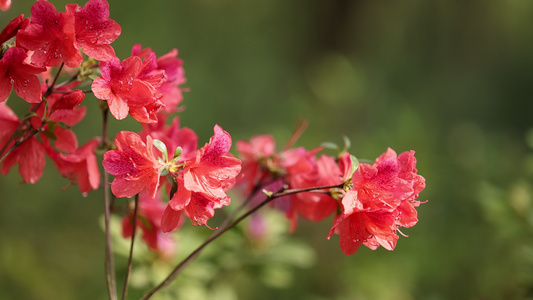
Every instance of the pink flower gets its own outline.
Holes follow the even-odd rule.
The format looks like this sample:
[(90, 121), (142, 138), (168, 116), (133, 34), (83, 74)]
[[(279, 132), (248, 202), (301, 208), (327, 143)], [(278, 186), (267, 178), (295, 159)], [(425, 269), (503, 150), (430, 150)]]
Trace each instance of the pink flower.
[(115, 142), (117, 149), (108, 151), (104, 154), (103, 166), (107, 172), (115, 176), (114, 180), (111, 184), (111, 190), (116, 197), (131, 197), (146, 189), (148, 195), (153, 199), (156, 194), (160, 180), (159, 170), (162, 165), (154, 158), (152, 137), (148, 136), (145, 144), (139, 135), (135, 133), (127, 131), (121, 131), (116, 135)]
[(40, 83), (38, 78), (36, 75), (46, 70), (46, 68), (41, 68), (30, 65), (24, 62), (27, 56), (25, 51), (21, 48), (17, 47), (12, 47), (6, 51), (0, 61), (0, 101), (5, 101), (9, 96), (10, 92), (13, 87), (18, 96), (30, 103), (36, 103), (41, 102), (42, 95)]
[(131, 55), (141, 58), (142, 62), (142, 66), (141, 71), (138, 78), (150, 84), (155, 89), (159, 88), (167, 79), (166, 74), (164, 70), (158, 70), (156, 62), (156, 54), (150, 48), (142, 49), (140, 43), (133, 46)]
[[(22, 14), (21, 14), (11, 21), (10, 22), (0, 33), (0, 46), (10, 39), (14, 37), (20, 29), (25, 28), (30, 22), (29, 18), (24, 19), (24, 15)], [(2, 51), (2, 49), (0, 49), (0, 54)]]
[(140, 57), (143, 61), (143, 70), (141, 73), (140, 78), (150, 83), (161, 95), (161, 101), (165, 104), (164, 111), (168, 113), (172, 113), (178, 111), (178, 106), (182, 100), (182, 90), (184, 89), (177, 87), (186, 81), (184, 76), (183, 61), (177, 58), (178, 53), (177, 49), (174, 49), (160, 58), (157, 58), (155, 53), (150, 48), (142, 49), (141, 44), (135, 44), (132, 49), (132, 54)]
[(115, 57), (115, 51), (109, 44), (116, 40), (121, 33), (121, 26), (113, 20), (109, 18), (109, 5), (107, 1), (103, 0), (89, 0), (82, 9), (78, 4), (68, 4), (65, 11), (75, 16), (75, 34), (77, 43), (87, 55), (101, 61), (109, 61)]
[(45, 144), (50, 144), (49, 137), (54, 141), (54, 146), (59, 150), (69, 153), (75, 151), (78, 146), (78, 142), (76, 136), (72, 130), (67, 128), (63, 128), (56, 123), (63, 123), (68, 126), (73, 126), (79, 122), (84, 118), (86, 111), (86, 106), (75, 107), (83, 101), (85, 94), (80, 90), (76, 90), (65, 94), (60, 94), (56, 93), (52, 94), (48, 97), (48, 106), (46, 109), (44, 105), (40, 105), (34, 112), (40, 116), (30, 118), (31, 125), (36, 129), (44, 133), (41, 138)]
[(241, 163), (239, 159), (235, 158), (228, 152), (231, 146), (231, 136), (219, 126), (217, 124), (214, 129), (214, 135), (207, 144), (198, 151), (195, 160), (184, 162), (185, 166), (176, 179), (178, 187), (177, 191), (169, 202), (169, 207), (165, 211), (162, 222), (162, 228), (164, 232), (172, 231), (178, 223), (182, 210), (185, 210), (194, 225), (206, 225), (207, 220), (215, 214), (213, 210), (229, 204), (230, 200), (225, 191), (233, 185), (236, 177), (240, 171), (241, 167)]
[[(331, 185), (338, 185), (343, 183), (341, 171), (334, 158), (323, 154), (316, 162), (312, 160), (308, 162), (310, 168), (308, 172), (303, 172), (296, 174), (292, 174), (289, 178), (289, 187), (299, 189)], [(328, 194), (325, 193), (307, 192), (295, 194), (293, 197), (294, 208), (297, 213), (305, 218), (317, 222), (326, 218), (336, 211), (338, 206), (337, 201)]]
[(272, 136), (268, 135), (259, 135), (251, 138), (250, 141), (237, 141), (237, 150), (242, 161), (242, 169), (238, 179), (238, 183), (246, 184), (247, 188), (247, 193), (250, 193), (255, 187), (271, 180), (271, 173), (276, 166), (278, 160), (277, 155), (275, 152), (275, 142)]
[(17, 45), (33, 51), (31, 58), (32, 63), (40, 67), (45, 66), (56, 66), (63, 62), (70, 67), (78, 67), (83, 60), (76, 43), (75, 28), (75, 21), (73, 13), (58, 13), (55, 7), (50, 3), (44, 0), (39, 0), (31, 7), (31, 21), (29, 25), (19, 31), (17, 35)]
[(360, 164), (352, 179), (353, 187), (346, 194), (342, 200), (343, 213), (337, 218), (328, 238), (334, 232), (340, 233), (340, 243), (342, 251), (349, 255), (355, 253), (359, 246), (363, 244), (372, 249), (376, 249), (380, 245), (389, 250), (394, 250), (398, 238), (397, 231), (400, 227), (411, 227), (417, 222), (415, 207), (421, 203), (415, 200), (422, 189), (424, 180), (422, 176), (416, 174), (414, 152), (404, 152), (398, 158), (394, 151), (389, 148), (386, 153), (377, 158), (373, 166), (366, 164)]
[(167, 79), (163, 85), (157, 90), (163, 94), (162, 102), (165, 103), (165, 112), (172, 113), (178, 111), (178, 107), (183, 99), (182, 91), (187, 91), (187, 89), (181, 88), (178, 86), (185, 83), (186, 79), (184, 74), (183, 61), (177, 57), (178, 53), (178, 49), (172, 49), (170, 52), (158, 58), (156, 62), (158, 69), (165, 71)]
[[(19, 163), (19, 172), (24, 181), (30, 183), (34, 183), (38, 181), (42, 175), (44, 169), (45, 163), (44, 148), (42, 144), (33, 136), (22, 143), (16, 148), (4, 159), (0, 172), (2, 175), (6, 175), (15, 164)], [(0, 144), (4, 146), (17, 129), (20, 123), (19, 119), (11, 109), (4, 103), (0, 103)], [(6, 152), (16, 143), (12, 140), (6, 147)]]
[(119, 120), (124, 119), (130, 113), (134, 118), (140, 122), (148, 123), (157, 121), (156, 113), (162, 108), (163, 104), (157, 99), (155, 89), (148, 83), (139, 79), (142, 69), (142, 61), (138, 56), (133, 56), (126, 59), (122, 62), (117, 58), (107, 62), (102, 62), (100, 65), (102, 76), (93, 80), (92, 89), (95, 96), (99, 99), (108, 101), (109, 109), (113, 116)]
[(10, 8), (11, 4), (11, 0), (0, 0), (0, 10), (5, 11), (6, 11)]
[[(154, 139), (158, 139), (165, 144), (169, 151), (168, 155), (171, 156), (175, 151), (180, 146), (182, 150), (178, 163), (186, 161), (192, 160), (196, 157), (198, 140), (197, 136), (194, 131), (185, 127), (180, 129), (180, 121), (178, 116), (174, 117), (170, 125), (166, 125), (167, 115), (159, 113), (157, 117), (158, 121), (155, 123), (141, 123), (143, 129), (139, 136), (144, 138), (149, 135)], [(154, 150), (158, 153), (159, 153), (159, 150)], [(161, 155), (157, 155), (156, 156), (161, 157)]]
[(39, 180), (43, 173), (45, 165), (44, 146), (34, 137), (32, 137), (22, 143), (6, 157), (0, 171), (2, 175), (6, 175), (14, 164), (19, 164), (19, 172), (24, 181), (28, 183), (35, 183)]
[(46, 148), (48, 155), (52, 159), (60, 174), (70, 180), (72, 184), (77, 184), (81, 192), (85, 195), (91, 191), (98, 189), (100, 182), (100, 175), (94, 150), (98, 146), (99, 142), (98, 139), (92, 139), (83, 146), (68, 154), (59, 153), (55, 151), (50, 147)]

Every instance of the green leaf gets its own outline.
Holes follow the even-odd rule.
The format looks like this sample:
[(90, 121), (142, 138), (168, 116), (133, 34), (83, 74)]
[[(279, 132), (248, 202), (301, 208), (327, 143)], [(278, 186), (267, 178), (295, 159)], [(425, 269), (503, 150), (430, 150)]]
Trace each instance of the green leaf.
[(262, 192), (266, 195), (268, 196), (266, 197), (272, 197), (273, 194), (274, 193), (265, 189), (263, 189)]
[(63, 129), (68, 129), (72, 128), (63, 122), (58, 122), (56, 123), (57, 125), (58, 126)]
[(354, 155), (350, 155), (351, 162), (352, 164), (352, 169), (351, 174), (352, 176), (354, 172), (358, 169), (359, 165), (359, 161)]
[(57, 138), (53, 131), (50, 130), (50, 129), (46, 129), (48, 130), (42, 131), (42, 135), (43, 134), (51, 140), (55, 141)]
[(320, 145), (328, 149), (339, 150), (339, 149), (338, 145), (332, 142), (324, 142)]
[(168, 154), (166, 146), (163, 142), (157, 139), (154, 139), (153, 142), (154, 146), (163, 153), (166, 162), (167, 160), (168, 162)]
[(53, 121), (48, 121), (47, 124), (48, 126), (46, 131), (49, 131), (53, 133), (55, 130), (57, 126), (57, 123)]
[(22, 120), (28, 119), (32, 117), (36, 117), (41, 118), (37, 113), (33, 112), (29, 112), (23, 116)]
[(346, 136), (343, 136), (344, 146), (343, 152), (347, 152), (350, 147), (351, 147), (351, 143), (350, 139)]

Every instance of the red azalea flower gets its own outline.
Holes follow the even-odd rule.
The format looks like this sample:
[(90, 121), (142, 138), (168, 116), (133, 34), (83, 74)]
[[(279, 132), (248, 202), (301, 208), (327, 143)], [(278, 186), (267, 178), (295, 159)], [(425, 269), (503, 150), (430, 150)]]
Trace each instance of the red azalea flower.
[[(29, 18), (24, 19), (24, 15), (22, 14), (21, 14), (11, 21), (10, 22), (0, 33), (0, 46), (10, 39), (14, 37), (20, 29), (25, 28), (30, 22)], [(3, 49), (0, 49), (0, 54), (2, 50)]]
[(377, 158), (373, 166), (366, 164), (360, 164), (352, 179), (353, 188), (348, 191), (342, 200), (343, 212), (336, 221), (330, 232), (329, 238), (334, 231), (340, 234), (340, 243), (342, 251), (349, 255), (355, 253), (359, 246), (363, 244), (372, 249), (376, 249), (380, 245), (389, 250), (394, 250), (398, 238), (397, 231), (399, 227), (410, 227), (417, 223), (415, 207), (421, 202), (415, 200), (419, 193), (423, 188), (424, 177), (416, 174), (414, 152), (404, 152), (398, 158), (394, 151), (389, 148), (386, 153)]
[[(312, 172), (314, 161), (314, 157), (317, 152), (321, 151), (324, 147), (318, 147), (309, 151), (302, 147), (284, 150), (280, 155), (279, 167), (283, 170), (283, 180), (290, 185), (291, 179), (293, 177), (297, 177), (301, 174)], [(275, 198), (273, 205), (285, 212), (287, 218), (291, 223), (290, 231), (293, 232), (296, 228), (298, 217), (295, 207), (294, 196), (288, 196), (276, 199)]]
[(39, 0), (31, 7), (31, 21), (29, 25), (19, 31), (17, 35), (17, 44), (29, 50), (34, 51), (31, 57), (31, 62), (38, 66), (56, 66), (63, 62), (70, 67), (79, 67), (83, 59), (76, 44), (75, 27), (75, 21), (73, 13), (58, 13), (55, 7), (50, 3), (44, 0)]
[(173, 230), (179, 219), (179, 215), (184, 208), (191, 219), (193, 225), (206, 225), (207, 220), (213, 216), (215, 209), (229, 204), (230, 200), (225, 191), (231, 187), (241, 168), (241, 161), (228, 153), (231, 146), (231, 136), (219, 126), (217, 124), (214, 129), (214, 135), (206, 145), (199, 150), (195, 160), (186, 162), (183, 170), (176, 179), (178, 185), (178, 189), (169, 203), (170, 209), (167, 208), (163, 217), (162, 226), (163, 231), (167, 232)]
[(2, 102), (0, 105), (0, 137), (1, 147), (5, 144), (10, 137), (12, 133), (16, 130), (20, 122), (18, 116), (9, 108), (7, 104)]
[(39, 180), (43, 173), (45, 165), (44, 146), (34, 137), (32, 137), (21, 144), (6, 157), (0, 171), (2, 175), (6, 175), (14, 164), (19, 163), (19, 172), (24, 181), (28, 183), (35, 183)]
[[(137, 216), (137, 226), (143, 231), (142, 239), (148, 246), (150, 250), (160, 253), (164, 258), (169, 258), (174, 254), (175, 246), (175, 242), (170, 234), (166, 234), (161, 231), (161, 219), (166, 206), (162, 201), (159, 192), (154, 199), (150, 198), (145, 192), (141, 192), (139, 196)], [(132, 222), (133, 218), (133, 212), (130, 213), (122, 218), (122, 235), (126, 238), (131, 237), (133, 228)]]
[(142, 61), (138, 56), (133, 56), (126, 59), (122, 62), (117, 58), (107, 62), (102, 62), (100, 65), (102, 76), (93, 80), (92, 89), (95, 96), (99, 99), (108, 101), (109, 109), (113, 116), (119, 120), (124, 119), (130, 112), (134, 118), (140, 122), (148, 123), (157, 121), (156, 114), (163, 105), (157, 98), (155, 89), (148, 83), (138, 78), (142, 70)]
[[(81, 121), (84, 117), (86, 113), (86, 106), (75, 107), (83, 101), (85, 94), (80, 90), (76, 90), (65, 94), (54, 93), (48, 97), (48, 110), (44, 105), (40, 105), (34, 112), (40, 116), (31, 117), (30, 121), (33, 127), (41, 131), (48, 132), (51, 136), (53, 133), (54, 146), (59, 150), (69, 153), (75, 151), (78, 146), (78, 142), (76, 136), (72, 130), (67, 128), (63, 128), (55, 125), (51, 128), (48, 122), (63, 123), (68, 126), (73, 126)], [(47, 144), (51, 143), (46, 135), (41, 135), (41, 139)], [(47, 115), (44, 115), (46, 111)], [(45, 122), (43, 125), (43, 119)]]
[(402, 152), (398, 157), (399, 167), (399, 177), (409, 182), (413, 187), (413, 195), (401, 203), (398, 207), (399, 217), (396, 221), (397, 225), (407, 228), (414, 226), (418, 221), (417, 216), (417, 212), (415, 208), (419, 206), (421, 202), (416, 200), (419, 194), (425, 187), (425, 178), (417, 174), (415, 153), (414, 151)]
[(188, 162), (183, 170), (184, 188), (188, 191), (203, 194), (206, 198), (215, 201), (225, 201), (230, 199), (224, 192), (228, 188), (225, 183), (233, 181), (241, 169), (241, 161), (228, 153), (231, 146), (231, 136), (219, 126), (217, 124), (214, 129), (214, 136), (210, 138), (210, 142), (200, 149), (198, 151), (195, 161)]
[(178, 111), (178, 106), (182, 100), (182, 89), (177, 86), (185, 82), (183, 66), (183, 61), (177, 58), (178, 53), (177, 49), (174, 49), (160, 58), (157, 58), (155, 53), (150, 48), (142, 49), (141, 44), (136, 44), (132, 49), (132, 54), (140, 57), (143, 61), (143, 70), (141, 73), (140, 78), (150, 83), (161, 95), (161, 101), (165, 104), (164, 111), (171, 113)]
[(50, 147), (46, 148), (48, 155), (53, 161), (61, 175), (69, 179), (72, 184), (77, 184), (81, 192), (86, 195), (92, 190), (98, 189), (100, 182), (100, 176), (96, 156), (94, 151), (100, 142), (96, 138), (91, 140), (83, 146), (68, 154), (58, 153)]
[[(321, 186), (342, 184), (343, 182), (341, 171), (333, 157), (322, 155), (316, 162), (313, 160), (307, 162), (310, 169), (309, 171), (296, 174), (289, 175), (289, 187), (299, 189)], [(294, 208), (297, 213), (305, 218), (317, 222), (323, 220), (336, 211), (337, 207), (337, 201), (332, 198), (329, 194), (323, 193), (318, 193), (305, 192), (293, 195)]]
[(41, 86), (38, 78), (36, 75), (46, 70), (46, 68), (41, 68), (30, 65), (24, 62), (27, 56), (26, 52), (22, 48), (16, 47), (12, 47), (6, 51), (0, 61), (0, 101), (5, 101), (8, 97), (12, 88), (13, 87), (18, 96), (30, 103), (36, 103), (41, 102), (42, 98)]
[(116, 135), (115, 142), (117, 149), (108, 151), (104, 154), (103, 166), (107, 172), (115, 176), (114, 180), (111, 184), (111, 190), (116, 197), (131, 197), (146, 189), (149, 196), (154, 198), (158, 188), (160, 175), (159, 170), (162, 165), (153, 155), (153, 141), (149, 135), (146, 139), (146, 145), (138, 134), (126, 131), (121, 131)]
[(184, 74), (183, 61), (177, 57), (178, 53), (178, 49), (173, 49), (168, 53), (158, 58), (156, 62), (158, 68), (165, 71), (167, 79), (163, 85), (157, 90), (163, 94), (163, 98), (161, 100), (165, 105), (165, 112), (171, 113), (179, 111), (178, 107), (183, 99), (182, 91), (187, 90), (178, 86), (187, 82)]
[[(178, 163), (192, 160), (196, 157), (198, 138), (194, 131), (185, 127), (180, 129), (180, 124), (179, 117), (173, 117), (171, 125), (166, 125), (167, 115), (159, 113), (157, 117), (158, 121), (155, 123), (141, 123), (143, 129), (139, 136), (144, 138), (149, 135), (154, 139), (157, 139), (161, 141), (165, 144), (169, 151), (168, 155), (172, 156), (177, 147), (181, 147), (182, 151)], [(153, 150), (157, 153), (160, 150)], [(161, 155), (155, 155), (159, 157)]]
[[(38, 181), (42, 175), (44, 169), (45, 163), (44, 149), (42, 144), (34, 137), (32, 137), (22, 143), (5, 158), (2, 164), (0, 171), (1, 175), (6, 175), (15, 164), (19, 163), (19, 172), (24, 181), (30, 183), (34, 183)], [(15, 132), (20, 124), (20, 121), (14, 112), (4, 103), (0, 103), (0, 137), (1, 145), (4, 146)], [(14, 141), (11, 141), (9, 145), (7, 145), (6, 150), (7, 151), (14, 145)]]
[(11, 0), (0, 0), (0, 10), (5, 11), (6, 11), (10, 8), (11, 4)]
[[(139, 79), (149, 83), (152, 87), (156, 89), (160, 87), (167, 79), (166, 74), (164, 70), (158, 70), (156, 62), (156, 54), (150, 48), (142, 49), (140, 43), (133, 46), (131, 55), (141, 58), (142, 62), (142, 66), (141, 71), (139, 75)], [(159, 95), (160, 97), (163, 95)]]
[(109, 44), (116, 40), (121, 33), (121, 26), (113, 20), (109, 18), (109, 5), (107, 1), (103, 0), (89, 0), (82, 9), (78, 4), (70, 4), (66, 6), (66, 12), (74, 15), (75, 19), (75, 29), (76, 41), (87, 55), (101, 61), (109, 61), (115, 57), (115, 51)]
[(254, 189), (256, 185), (260, 185), (271, 180), (271, 173), (276, 167), (278, 158), (275, 152), (275, 142), (272, 136), (268, 135), (259, 135), (251, 138), (250, 141), (237, 141), (237, 150), (242, 161), (242, 169), (239, 175), (238, 184), (242, 183), (247, 185), (247, 193), (250, 193)]

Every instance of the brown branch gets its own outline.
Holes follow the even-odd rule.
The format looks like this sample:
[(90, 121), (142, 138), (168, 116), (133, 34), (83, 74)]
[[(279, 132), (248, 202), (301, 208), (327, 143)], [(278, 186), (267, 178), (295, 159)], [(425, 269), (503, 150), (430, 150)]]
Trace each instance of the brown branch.
[[(111, 213), (109, 185), (107, 184), (109, 181), (109, 174), (104, 171), (104, 195), (105, 217), (105, 265), (106, 283), (108, 292), (108, 296), (110, 300), (116, 300), (117, 298), (114, 261), (110, 229), (110, 217)], [(108, 110), (106, 109), (102, 111), (103, 120), (103, 124), (102, 143), (107, 146), (107, 130)]]
[(125, 300), (127, 295), (129, 279), (132, 267), (132, 263), (134, 244), (136, 232), (137, 218), (138, 209), (139, 201), (139, 194), (135, 194), (135, 203), (133, 216), (132, 223), (131, 244), (130, 249), (127, 266), (127, 271), (125, 277), (124, 288), (123, 286), (122, 300)]

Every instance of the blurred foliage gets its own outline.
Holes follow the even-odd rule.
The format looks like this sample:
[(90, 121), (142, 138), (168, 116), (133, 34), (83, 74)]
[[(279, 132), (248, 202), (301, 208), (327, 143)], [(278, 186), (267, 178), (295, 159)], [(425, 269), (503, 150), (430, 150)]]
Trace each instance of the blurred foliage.
[[(128, 57), (133, 44), (140, 43), (161, 55), (177, 47), (184, 62), (188, 79), (181, 124), (198, 132), (201, 143), (211, 137), (214, 124), (220, 124), (236, 140), (271, 132), (282, 148), (299, 116), (310, 121), (310, 127), (297, 144), (309, 148), (328, 140), (342, 145), (343, 134), (352, 140), (351, 151), (359, 158), (373, 159), (390, 147), (398, 151), (417, 150), (419, 173), (426, 177), (427, 187), (419, 200), (430, 200), (419, 208), (419, 224), (403, 232), (411, 237), (401, 238), (395, 251), (361, 249), (349, 258), (340, 253), (337, 236), (327, 242), (330, 220), (318, 224), (302, 221), (294, 235), (279, 234), (280, 244), (272, 244), (272, 253), (253, 253), (249, 247), (242, 247), (241, 231), (233, 232), (211, 247), (183, 274), (161, 299), (179, 293), (180, 299), (396, 299), (510, 299), (533, 298), (533, 258), (532, 201), (533, 160), (531, 123), (533, 68), (533, 2), (520, 0), (494, 1), (451, 0), (447, 1), (373, 1), (339, 0), (303, 1), (186, 0), (126, 1), (110, 0), (111, 16), (123, 27), (123, 33), (113, 45), (121, 59)], [(16, 169), (1, 179), (0, 224), (0, 299), (104, 299), (105, 293), (103, 266), (103, 235), (97, 223), (103, 207), (100, 191), (83, 198), (74, 186), (61, 191), (68, 181), (60, 177), (49, 162), (44, 178), (33, 186), (21, 186)], [(76, 127), (82, 143), (100, 131), (100, 119), (94, 98), (86, 97), (89, 117)], [(178, 235), (179, 255), (185, 255), (205, 232), (198, 228), (188, 228)], [(30, 15), (31, 1), (14, 0), (10, 12), (0, 12), (0, 27), (20, 13)], [(140, 129), (130, 118), (110, 123), (112, 131)], [(146, 285), (144, 273), (154, 274), (138, 263), (134, 266), (136, 287)], [(290, 264), (290, 257), (299, 257), (302, 250), (314, 264)], [(52, 1), (61, 12), (68, 1)], [(314, 249), (313, 254), (297, 240)], [(121, 269), (126, 260), (117, 259)], [(276, 226), (289, 225), (277, 220)]]

